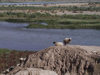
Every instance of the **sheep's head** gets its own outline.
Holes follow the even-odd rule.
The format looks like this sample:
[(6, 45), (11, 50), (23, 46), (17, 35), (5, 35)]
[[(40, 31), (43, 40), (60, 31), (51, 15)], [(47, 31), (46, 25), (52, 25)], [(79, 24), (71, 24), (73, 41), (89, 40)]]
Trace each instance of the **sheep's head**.
[(53, 44), (57, 43), (55, 42), (54, 40)]

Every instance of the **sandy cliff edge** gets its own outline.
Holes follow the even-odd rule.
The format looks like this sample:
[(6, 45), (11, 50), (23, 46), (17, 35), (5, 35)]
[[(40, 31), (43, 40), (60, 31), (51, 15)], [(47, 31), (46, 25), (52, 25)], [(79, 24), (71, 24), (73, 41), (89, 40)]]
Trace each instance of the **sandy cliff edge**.
[[(37, 52), (35, 54), (29, 55), (29, 56), (26, 61), (23, 65), (23, 66), (16, 67), (16, 68), (9, 73), (7, 74), (10, 75), (18, 75), (18, 72), (25, 69), (30, 68), (36, 68), (44, 70), (48, 70), (56, 72), (59, 75), (100, 75), (100, 47), (98, 46), (88, 46), (72, 45), (69, 45), (65, 46), (53, 46)], [(38, 75), (40, 75), (39, 73)]]

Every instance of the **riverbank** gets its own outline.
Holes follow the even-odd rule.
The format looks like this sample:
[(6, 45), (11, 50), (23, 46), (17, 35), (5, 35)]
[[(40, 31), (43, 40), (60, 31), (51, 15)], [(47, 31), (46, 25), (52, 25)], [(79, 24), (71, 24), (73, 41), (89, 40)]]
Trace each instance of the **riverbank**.
[(100, 23), (99, 18), (100, 20), (100, 15), (84, 15), (80, 14), (76, 15), (52, 15), (48, 13), (43, 14), (41, 13), (35, 13), (31, 14), (23, 13), (14, 13), (9, 12), (7, 13), (0, 13), (0, 20), (4, 21), (13, 22), (22, 22), (29, 23), (29, 25), (25, 27), (28, 28), (39, 28), (54, 29), (100, 29)]
[(30, 6), (32, 5), (28, 6), (27, 5), (23, 6), (19, 5), (20, 6), (12, 5), (7, 5), (9, 6), (1, 5), (0, 8), (0, 13), (9, 12), (24, 13), (22, 12), (27, 13), (31, 13), (29, 14), (34, 13), (38, 13), (36, 12), (44, 13), (48, 13), (53, 15), (57, 15), (55, 14), (59, 15), (68, 14), (72, 15), (73, 13), (73, 15), (78, 14), (96, 14), (100, 15), (100, 4), (95, 4), (97, 5), (93, 4), (95, 5), (89, 4), (83, 5), (75, 4), (73, 3), (72, 5), (68, 4), (59, 5), (57, 4), (58, 5), (52, 4), (51, 5), (53, 6), (46, 6), (44, 5), (40, 6), (42, 5), (38, 5), (34, 6), (36, 5)]
[(1, 21), (14, 22), (22, 22), (29, 23), (29, 25), (25, 27), (28, 28), (37, 28), (54, 29), (100, 29), (100, 20), (99, 22), (100, 16), (100, 3), (71, 3), (73, 4), (69, 3), (61, 3), (57, 4), (39, 4), (43, 6), (36, 5), (38, 6), (33, 6), (34, 4), (31, 6), (31, 4), (27, 5), (0, 5), (0, 19)]

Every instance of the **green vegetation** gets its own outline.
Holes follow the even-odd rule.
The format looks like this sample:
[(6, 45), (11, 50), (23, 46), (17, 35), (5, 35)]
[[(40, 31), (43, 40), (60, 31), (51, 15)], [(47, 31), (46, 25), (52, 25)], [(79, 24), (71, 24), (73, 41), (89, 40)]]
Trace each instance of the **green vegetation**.
[(82, 7), (74, 6), (59, 6), (45, 7), (41, 7), (27, 6), (21, 6), (11, 5), (7, 6), (3, 5), (1, 7), (0, 5), (0, 10), (35, 10), (33, 11), (40, 10), (44, 11), (42, 10), (47, 11), (52, 11), (57, 10), (64, 11), (68, 10), (69, 11), (100, 11), (100, 6), (97, 7), (93, 6), (80, 6)]
[(11, 51), (7, 49), (0, 49), (0, 54), (5, 53), (10, 53)]
[(87, 29), (85, 28), (94, 29), (100, 29), (100, 20), (99, 22), (100, 18), (100, 15), (80, 15), (82, 14), (76, 15), (51, 15), (48, 13), (43, 14), (39, 13), (30, 13), (32, 14), (28, 13), (30, 14), (24, 13), (16, 13), (9, 12), (5, 13), (0, 13), (0, 20), (4, 20), (10, 22), (27, 22), (30, 24), (25, 28), (46, 28), (50, 29), (48, 28), (57, 29), (68, 29), (66, 28), (73, 29), (78, 29), (82, 28), (80, 29), (84, 28)]
[(0, 20), (4, 20), (10, 22), (31, 22), (33, 17), (34, 18), (35, 18), (37, 14), (32, 14), (20, 13), (16, 13), (8, 12), (6, 13), (0, 13)]
[(17, 66), (15, 65), (19, 63), (19, 58), (22, 57), (26, 57), (31, 54), (36, 53), (32, 51), (20, 51), (12, 50), (4, 49), (0, 49), (0, 73), (8, 68), (12, 66)]
[[(51, 28), (56, 29), (83, 29), (81, 28), (87, 29), (85, 28), (92, 29), (100, 29), (100, 20), (99, 22), (100, 16), (98, 15), (68, 15), (56, 16), (58, 15), (50, 16), (48, 14), (48, 18), (47, 16), (42, 16), (41, 14), (41, 19), (39, 19), (39, 18), (34, 20), (33, 23), (32, 23), (28, 26), (26, 27), (29, 28), (46, 28), (50, 29), (48, 28), (53, 29)], [(45, 23), (49, 25), (44, 25), (40, 23)]]
[(88, 25), (90, 24), (82, 25), (66, 25), (68, 26), (60, 25), (51, 25), (45, 26), (37, 25), (29, 24), (31, 25), (27, 26), (27, 28), (41, 28), (54, 29), (100, 29), (100, 24), (98, 25)]

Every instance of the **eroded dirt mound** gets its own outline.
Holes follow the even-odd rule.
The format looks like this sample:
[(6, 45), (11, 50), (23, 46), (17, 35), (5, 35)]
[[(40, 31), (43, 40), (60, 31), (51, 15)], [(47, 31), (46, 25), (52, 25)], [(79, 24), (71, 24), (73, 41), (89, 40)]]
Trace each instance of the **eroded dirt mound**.
[(54, 71), (59, 75), (100, 75), (100, 57), (99, 50), (96, 54), (96, 51), (87, 50), (89, 49), (87, 48), (83, 48), (80, 46), (74, 46), (69, 45), (67, 46), (56, 46), (50, 47), (35, 53), (36, 54), (29, 55), (29, 56), (23, 66), (23, 68), (41, 68), (41, 69)]

